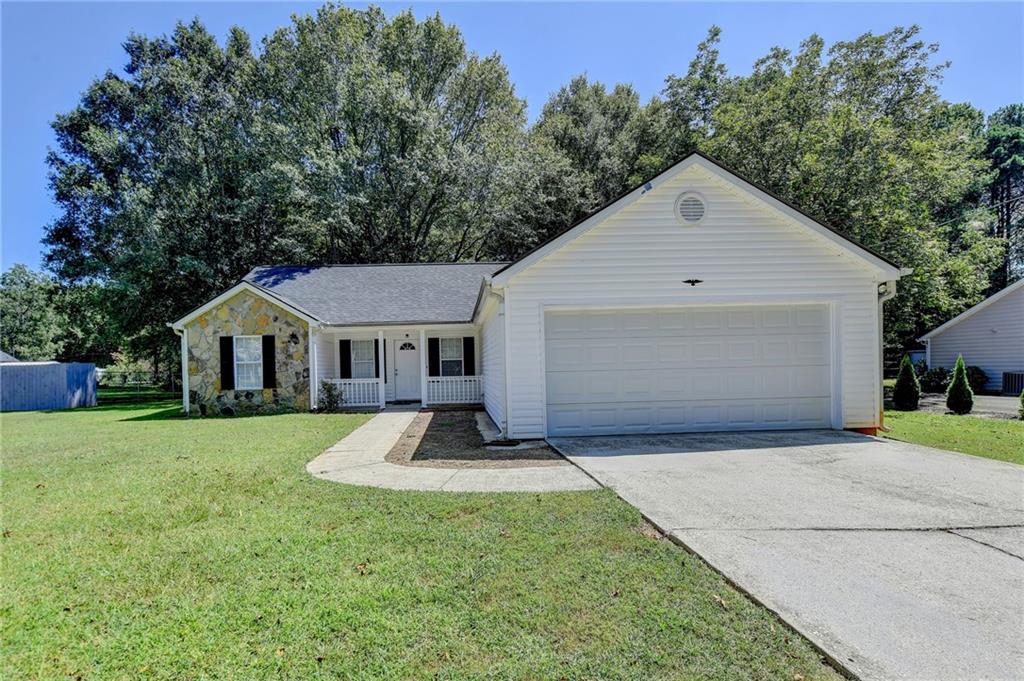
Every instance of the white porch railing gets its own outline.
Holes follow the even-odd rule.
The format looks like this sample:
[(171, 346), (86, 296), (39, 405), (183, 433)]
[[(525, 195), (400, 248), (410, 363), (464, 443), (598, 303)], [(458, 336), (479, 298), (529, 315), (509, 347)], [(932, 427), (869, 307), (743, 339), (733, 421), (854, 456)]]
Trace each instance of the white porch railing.
[(380, 382), (375, 377), (365, 379), (325, 379), (326, 381), (335, 385), (341, 393), (341, 405), (346, 406), (376, 406), (380, 404), (379, 386)]
[(432, 404), (452, 404), (465, 403), (474, 404), (482, 402), (482, 376), (461, 376), (439, 377), (427, 377), (427, 403)]

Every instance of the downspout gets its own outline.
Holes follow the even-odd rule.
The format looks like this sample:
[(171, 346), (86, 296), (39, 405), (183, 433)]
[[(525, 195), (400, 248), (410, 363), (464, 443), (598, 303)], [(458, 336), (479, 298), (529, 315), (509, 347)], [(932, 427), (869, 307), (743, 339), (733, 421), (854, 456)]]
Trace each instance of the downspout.
[(878, 385), (879, 413), (878, 418), (879, 430), (886, 432), (890, 431), (884, 425), (884, 351), (883, 314), (883, 303), (892, 298), (896, 295), (896, 280), (881, 283), (878, 288), (878, 304), (877, 308), (878, 320), (877, 326), (879, 335), (878, 354)]
[(503, 354), (502, 361), (504, 369), (504, 377), (502, 394), (503, 406), (503, 422), (496, 424), (501, 432), (500, 436), (504, 439), (510, 439), (509, 426), (510, 417), (509, 410), (509, 393), (510, 375), (509, 352), (508, 316), (507, 303), (507, 288), (503, 287), (499, 288), (493, 286), (491, 278), (487, 277), (487, 283), (490, 288), (489, 294), (495, 296), (499, 301), (498, 313), (501, 317)]
[(171, 325), (172, 330), (180, 337), (181, 369), (182, 399), (183, 412), (187, 416), (190, 412), (189, 384), (188, 375), (188, 353), (187, 328), (176, 328)]

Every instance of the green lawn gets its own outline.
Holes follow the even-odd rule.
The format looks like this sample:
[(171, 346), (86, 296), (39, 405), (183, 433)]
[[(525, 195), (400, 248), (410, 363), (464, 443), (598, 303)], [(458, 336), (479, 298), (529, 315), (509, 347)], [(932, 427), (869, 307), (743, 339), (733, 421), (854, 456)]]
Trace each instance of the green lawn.
[(984, 457), (1020, 464), (1024, 464), (1024, 420), (995, 419), (918, 411), (914, 412), (886, 411), (885, 423), (892, 431), (881, 434), (894, 439)]
[(3, 470), (2, 678), (378, 678), (759, 679), (838, 678), (804, 641), (730, 587), (700, 560), (644, 531), (639, 514), (607, 491), (543, 495), (406, 493), (346, 486), (312, 478), (304, 472), (305, 462), (369, 417), (362, 415), (290, 415), (206, 420), (176, 418), (178, 404), (167, 402), (60, 412), (2, 414)]

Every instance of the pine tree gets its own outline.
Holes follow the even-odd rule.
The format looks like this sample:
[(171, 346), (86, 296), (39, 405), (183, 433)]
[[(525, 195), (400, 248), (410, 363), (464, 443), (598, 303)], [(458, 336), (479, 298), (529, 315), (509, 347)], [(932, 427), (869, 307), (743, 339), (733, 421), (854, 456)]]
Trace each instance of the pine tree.
[(960, 415), (970, 413), (973, 407), (973, 392), (967, 378), (966, 367), (962, 355), (959, 355), (954, 368), (953, 377), (947, 391), (946, 405), (949, 410)]
[(896, 409), (904, 411), (918, 410), (921, 388), (912, 363), (908, 355), (904, 355), (896, 381), (893, 396), (893, 402)]

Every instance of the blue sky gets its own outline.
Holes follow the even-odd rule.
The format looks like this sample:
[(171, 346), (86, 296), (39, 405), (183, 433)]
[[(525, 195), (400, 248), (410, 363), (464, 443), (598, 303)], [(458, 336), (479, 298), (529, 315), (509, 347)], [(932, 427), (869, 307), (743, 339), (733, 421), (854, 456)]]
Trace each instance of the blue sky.
[[(920, 24), (924, 40), (941, 44), (940, 58), (953, 62), (942, 87), (942, 96), (953, 101), (967, 101), (988, 112), (1006, 104), (1024, 100), (1024, 3), (809, 4), (792, 3), (564, 4), (530, 3), (385, 3), (390, 14), (411, 6), (419, 17), (439, 11), (444, 19), (459, 26), (470, 48), (482, 54), (500, 53), (521, 96), (527, 99), (532, 120), (550, 93), (579, 72), (606, 83), (631, 82), (645, 99), (659, 92), (666, 74), (683, 72), (710, 24), (723, 27), (721, 54), (731, 73), (742, 74), (774, 44), (795, 49), (810, 33), (819, 33), (828, 43), (853, 38), (866, 31), (883, 32), (896, 25)], [(0, 150), (2, 154), (0, 204), (0, 264), (5, 268), (18, 261), (34, 267), (40, 264), (43, 228), (57, 215), (48, 193), (45, 154), (54, 141), (49, 125), (55, 114), (72, 108), (90, 81), (109, 69), (120, 70), (125, 60), (120, 44), (131, 31), (152, 35), (170, 32), (176, 20), (198, 17), (222, 40), (231, 25), (241, 25), (257, 40), (288, 21), (291, 14), (314, 12), (319, 3), (280, 2), (164, 3), (15, 3), (4, 1), (0, 7), (2, 71), (0, 75)]]

